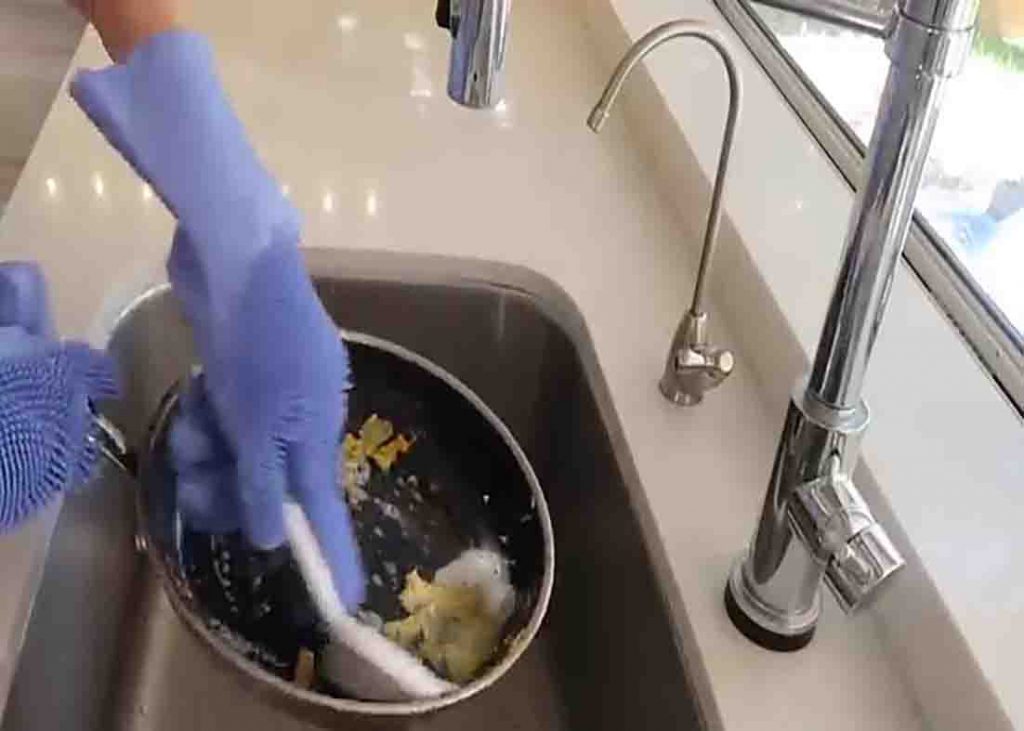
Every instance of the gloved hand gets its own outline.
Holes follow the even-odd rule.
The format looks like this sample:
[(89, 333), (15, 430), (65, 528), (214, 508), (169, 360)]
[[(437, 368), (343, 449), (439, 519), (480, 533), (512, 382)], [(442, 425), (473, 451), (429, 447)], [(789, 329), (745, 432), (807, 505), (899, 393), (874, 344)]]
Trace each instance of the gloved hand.
[(88, 482), (98, 453), (89, 437), (93, 428), (89, 403), (117, 395), (112, 365), (104, 355), (82, 343), (62, 343), (54, 339), (43, 276), (35, 265), (27, 263), (0, 264), (0, 529), (7, 530), (20, 524), (59, 494)]
[(124, 64), (101, 71), (79, 73), (71, 93), (108, 139), (149, 183), (179, 220), (167, 271), (193, 330), (204, 367), (204, 379), (192, 385), (171, 444), (182, 483), (181, 508), (197, 527), (227, 529), (238, 523), (254, 546), (271, 549), (285, 541), (282, 504), (288, 492), (302, 505), (326, 556), (342, 601), (351, 609), (365, 598), (365, 581), (348, 510), (339, 492), (338, 451), (344, 417), (348, 362), (338, 332), (316, 296), (298, 251), (299, 219), (249, 145), (215, 75), (209, 47), (199, 35), (174, 30), (150, 38), (135, 49)]
[(198, 338), (206, 370), (189, 384), (171, 435), (171, 450), (179, 475), (179, 505), (197, 529), (222, 533), (241, 527), (254, 545), (269, 549), (285, 541), (282, 503), (287, 493), (301, 504), (331, 568), (334, 581), (344, 605), (352, 609), (365, 599), (365, 582), (347, 506), (340, 496), (339, 446), (346, 410), (345, 390), (348, 385), (348, 358), (337, 331), (319, 303), (295, 246), (274, 246), (256, 263), (238, 310), (239, 316), (219, 324), (210, 323), (205, 293), (192, 287), (201, 278), (188, 254), (193, 250), (178, 232), (170, 263), (173, 281)]

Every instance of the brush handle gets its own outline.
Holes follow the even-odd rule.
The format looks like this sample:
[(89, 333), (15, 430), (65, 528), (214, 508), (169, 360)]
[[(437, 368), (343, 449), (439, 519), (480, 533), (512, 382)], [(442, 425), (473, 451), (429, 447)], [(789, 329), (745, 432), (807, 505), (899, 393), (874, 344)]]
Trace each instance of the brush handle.
[(329, 627), (333, 642), (333, 655), (325, 660), (327, 674), (331, 679), (367, 699), (392, 701), (436, 697), (456, 690), (457, 686), (441, 678), (409, 652), (348, 613), (339, 598), (328, 567), (303, 508), (295, 502), (286, 501), (284, 507), (285, 528), (292, 551), (314, 603), (322, 619)]

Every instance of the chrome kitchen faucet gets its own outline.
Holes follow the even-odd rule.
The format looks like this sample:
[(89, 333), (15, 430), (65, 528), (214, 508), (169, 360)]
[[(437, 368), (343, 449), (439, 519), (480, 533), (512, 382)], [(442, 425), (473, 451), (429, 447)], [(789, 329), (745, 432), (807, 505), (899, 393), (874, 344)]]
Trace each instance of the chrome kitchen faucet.
[(902, 0), (889, 15), (874, 14), (842, 0), (767, 0), (769, 4), (863, 31), (884, 39), (890, 65), (847, 234), (843, 258), (809, 376), (797, 384), (784, 423), (759, 523), (748, 553), (735, 564), (726, 589), (726, 608), (735, 625), (751, 640), (774, 650), (798, 650), (811, 641), (820, 613), (820, 586), (824, 580), (845, 612), (857, 610), (904, 561), (877, 521), (851, 479), (870, 414), (862, 397), (864, 377), (908, 231), (943, 92), (949, 79), (959, 72), (972, 44), (978, 0)]
[[(842, 261), (809, 377), (798, 381), (786, 415), (759, 523), (748, 552), (736, 562), (726, 588), (726, 609), (742, 634), (760, 645), (779, 651), (797, 650), (811, 642), (820, 614), (822, 582), (830, 588), (841, 608), (849, 614), (865, 603), (905, 562), (851, 480), (870, 413), (861, 396), (865, 373), (908, 231), (943, 92), (949, 79), (959, 72), (972, 44), (978, 0), (902, 0), (890, 14), (873, 13), (844, 0), (759, 0), (769, 4), (884, 38), (891, 65), (865, 161), (865, 172), (852, 211)], [(727, 164), (739, 94), (735, 66), (720, 36), (713, 30), (693, 21), (677, 21), (658, 27), (637, 41), (623, 59), (588, 122), (597, 131), (627, 74), (646, 53), (672, 36), (695, 35), (711, 43), (725, 62), (731, 85), (730, 114), (714, 189), (694, 304), (677, 333), (662, 384), (663, 393), (679, 403), (698, 403), (704, 391), (720, 382), (732, 368), (731, 353), (716, 371), (700, 360), (705, 324), (698, 307), (718, 225), (722, 177)]]

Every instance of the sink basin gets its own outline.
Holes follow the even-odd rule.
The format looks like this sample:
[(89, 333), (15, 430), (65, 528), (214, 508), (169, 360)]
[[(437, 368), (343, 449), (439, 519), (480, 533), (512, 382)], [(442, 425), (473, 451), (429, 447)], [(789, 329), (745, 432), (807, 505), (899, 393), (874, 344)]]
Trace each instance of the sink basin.
[[(311, 251), (308, 260), (325, 307), (343, 326), (390, 339), (437, 362), (475, 390), (509, 426), (533, 463), (549, 502), (555, 531), (557, 561), (554, 591), (545, 625), (525, 655), (499, 683), (473, 699), (434, 716), (399, 721), (391, 725), (419, 730), (472, 729), (704, 729), (675, 629), (639, 519), (633, 472), (616, 424), (580, 316), (560, 291), (538, 276), (515, 268), (445, 259)], [(5, 731), (71, 729), (296, 731), (310, 727), (238, 681), (179, 622), (134, 540), (133, 484), (106, 467), (91, 487), (67, 498), (55, 529), (3, 721)], [(126, 394), (107, 411), (137, 445), (161, 396), (194, 360), (190, 336), (170, 292), (163, 288), (138, 299), (115, 326), (109, 346), (121, 369)], [(357, 717), (344, 728), (364, 728)]]

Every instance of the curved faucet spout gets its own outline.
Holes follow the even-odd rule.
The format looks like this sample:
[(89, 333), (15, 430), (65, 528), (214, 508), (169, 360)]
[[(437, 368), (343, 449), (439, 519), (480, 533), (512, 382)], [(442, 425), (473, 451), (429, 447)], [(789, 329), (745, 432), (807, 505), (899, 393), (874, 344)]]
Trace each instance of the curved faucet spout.
[(701, 22), (688, 20), (676, 20), (658, 26), (639, 39), (623, 57), (609, 81), (600, 99), (588, 116), (588, 126), (595, 132), (600, 132), (626, 80), (637, 64), (652, 51), (666, 42), (676, 38), (696, 38), (710, 45), (723, 62), (727, 76), (729, 92), (728, 110), (704, 237), (703, 248), (691, 310), (694, 315), (702, 314), (706, 279), (717, 241), (721, 218), (721, 202), (741, 106), (742, 86), (730, 46), (722, 34)]
[(706, 225), (700, 262), (691, 305), (675, 335), (659, 387), (666, 398), (680, 405), (695, 405), (701, 403), (704, 393), (720, 384), (733, 371), (734, 357), (730, 351), (712, 346), (708, 343), (706, 333), (707, 314), (704, 308), (706, 281), (717, 243), (722, 213), (722, 196), (741, 105), (742, 87), (732, 52), (726, 40), (717, 30), (697, 21), (677, 20), (656, 27), (638, 40), (622, 58), (606, 86), (600, 99), (588, 117), (588, 126), (595, 132), (600, 132), (627, 78), (638, 63), (649, 53), (662, 44), (675, 38), (697, 38), (712, 46), (724, 64), (728, 81), (729, 97), (728, 111)]

